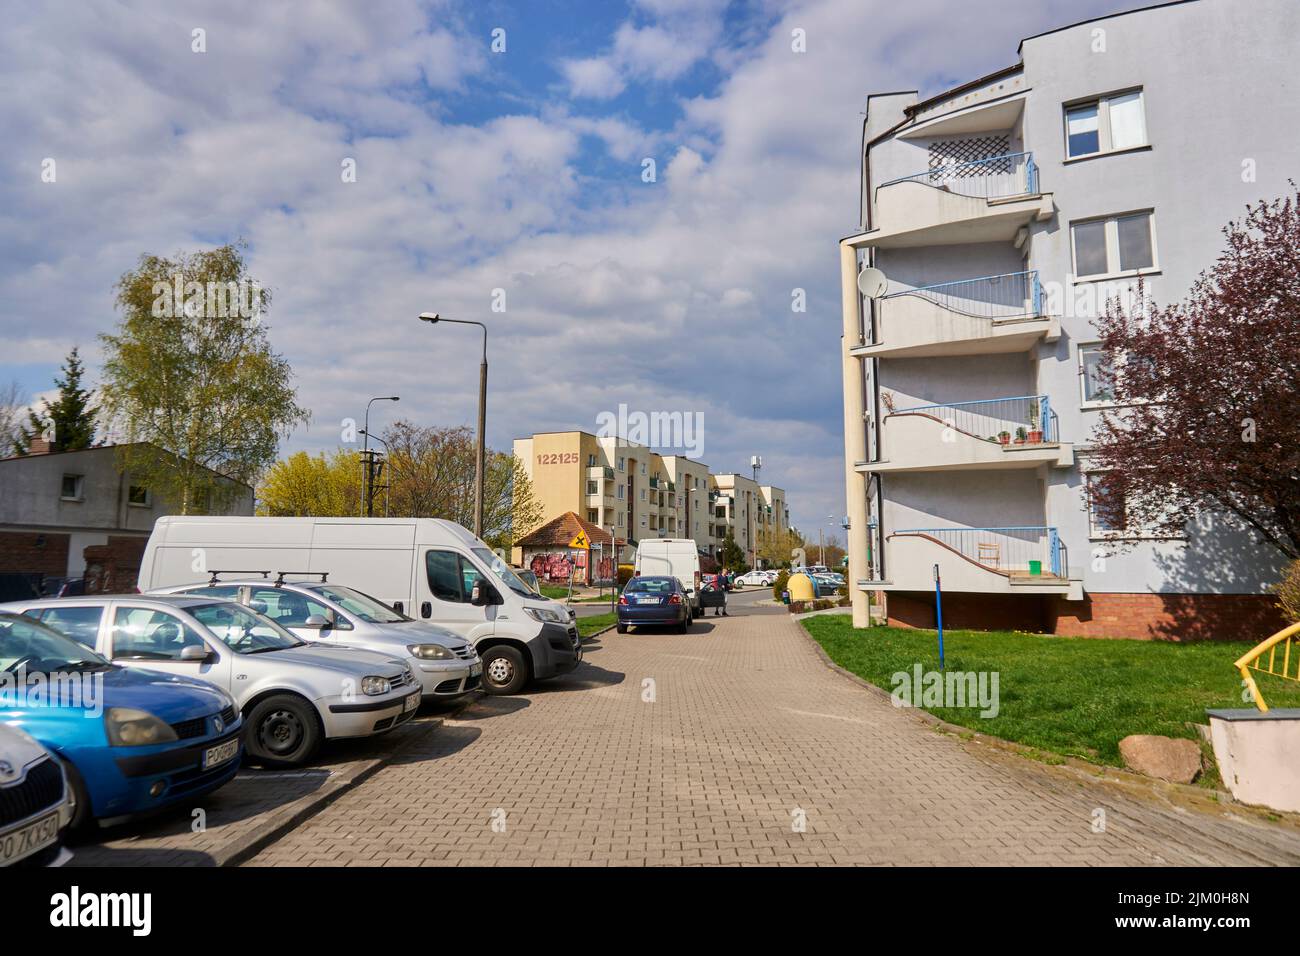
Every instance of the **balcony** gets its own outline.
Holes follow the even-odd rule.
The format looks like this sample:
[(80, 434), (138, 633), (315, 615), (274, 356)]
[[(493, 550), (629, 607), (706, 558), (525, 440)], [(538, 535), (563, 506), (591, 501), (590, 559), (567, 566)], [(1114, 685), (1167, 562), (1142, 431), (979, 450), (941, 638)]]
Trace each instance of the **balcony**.
[(1059, 423), (1046, 395), (1040, 395), (892, 408), (887, 394), (884, 401), (888, 410), (881, 423), (881, 446), (885, 458), (876, 462), (859, 462), (854, 465), (860, 472), (925, 472), (959, 470), (1033, 468), (1042, 465), (1067, 468), (1073, 464), (1072, 444), (1059, 442)]
[(886, 581), (858, 581), (858, 587), (868, 590), (934, 591), (933, 568), (939, 565), (943, 591), (1000, 594), (1049, 594), (1065, 596), (1069, 600), (1082, 600), (1082, 582), (1069, 580), (1069, 553), (1054, 526), (969, 528), (961, 527), (900, 529), (885, 537)]
[(593, 479), (612, 481), (615, 476), (613, 467), (597, 466), (592, 466), (587, 469), (586, 478)]
[(1052, 194), (1040, 192), (1037, 167), (1031, 152), (1000, 155), (976, 161), (938, 167), (883, 183), (874, 190), (874, 230), (849, 239), (850, 245), (895, 248), (928, 245), (1012, 241), (1032, 222), (1049, 220), (1053, 214)]
[(1044, 314), (1044, 295), (1037, 270), (1033, 270), (929, 285), (890, 293), (878, 299), (873, 343), (852, 349), (853, 354), (866, 357), (923, 357), (1025, 352), (1041, 341), (1056, 342), (1061, 332), (1058, 318)]

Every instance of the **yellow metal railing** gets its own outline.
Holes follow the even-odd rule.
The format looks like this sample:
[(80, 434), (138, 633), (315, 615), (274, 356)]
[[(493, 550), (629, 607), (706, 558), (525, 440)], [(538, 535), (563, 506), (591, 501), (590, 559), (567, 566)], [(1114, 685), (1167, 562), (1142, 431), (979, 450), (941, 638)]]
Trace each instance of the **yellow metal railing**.
[[(1280, 677), (1286, 680), (1300, 682), (1300, 648), (1293, 654), (1293, 648), (1297, 643), (1297, 637), (1300, 633), (1300, 623), (1296, 623), (1274, 634), (1237, 660), (1234, 665), (1237, 669), (1257, 706), (1261, 712), (1268, 712), (1268, 707), (1250, 671)], [(1279, 668), (1278, 647), (1282, 646), (1282, 657)], [(1262, 663), (1267, 653), (1267, 664)], [(1294, 659), (1295, 667), (1291, 667)]]

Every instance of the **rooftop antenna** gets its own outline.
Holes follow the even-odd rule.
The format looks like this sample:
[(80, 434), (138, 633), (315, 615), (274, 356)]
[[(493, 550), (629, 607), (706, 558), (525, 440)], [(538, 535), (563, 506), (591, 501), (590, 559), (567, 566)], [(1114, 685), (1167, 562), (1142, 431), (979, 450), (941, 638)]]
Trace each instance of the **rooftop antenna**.
[(758, 479), (758, 474), (762, 467), (762, 461), (761, 456), (756, 455), (751, 457), (751, 466), (753, 474), (753, 480), (757, 485)]

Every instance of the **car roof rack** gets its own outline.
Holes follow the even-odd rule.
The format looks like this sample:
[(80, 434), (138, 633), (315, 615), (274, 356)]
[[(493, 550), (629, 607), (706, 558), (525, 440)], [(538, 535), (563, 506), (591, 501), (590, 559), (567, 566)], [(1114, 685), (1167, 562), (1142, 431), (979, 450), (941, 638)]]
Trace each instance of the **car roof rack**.
[(264, 570), (250, 570), (229, 569), (225, 570), (214, 570), (210, 572), (209, 586), (219, 583), (218, 576), (235, 574), (242, 575), (248, 575), (255, 574), (260, 575), (264, 578), (268, 578), (271, 572)]
[(329, 572), (311, 571), (278, 571), (275, 583), (277, 586), (285, 583), (285, 578), (287, 575), (304, 576), (315, 576), (319, 575), (321, 584), (327, 583), (327, 577)]

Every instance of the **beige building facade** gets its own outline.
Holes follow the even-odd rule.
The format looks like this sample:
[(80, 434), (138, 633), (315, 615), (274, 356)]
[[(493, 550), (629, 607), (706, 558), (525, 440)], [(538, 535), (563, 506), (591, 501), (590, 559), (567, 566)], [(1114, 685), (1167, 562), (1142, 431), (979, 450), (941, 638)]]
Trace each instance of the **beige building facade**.
[(712, 475), (707, 464), (679, 455), (661, 455), (646, 446), (619, 438), (598, 436), (577, 430), (536, 434), (515, 440), (513, 449), (528, 474), (547, 522), (570, 510), (603, 529), (610, 530), (619, 544), (619, 560), (630, 561), (638, 541), (648, 537), (692, 538), (703, 555), (717, 555), (730, 529), (751, 566), (757, 562), (756, 548), (768, 534), (789, 529), (789, 517), (784, 490), (771, 486), (759, 486), (751, 479), (734, 474)]

